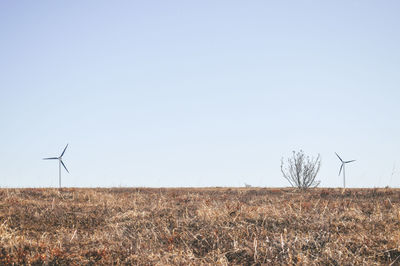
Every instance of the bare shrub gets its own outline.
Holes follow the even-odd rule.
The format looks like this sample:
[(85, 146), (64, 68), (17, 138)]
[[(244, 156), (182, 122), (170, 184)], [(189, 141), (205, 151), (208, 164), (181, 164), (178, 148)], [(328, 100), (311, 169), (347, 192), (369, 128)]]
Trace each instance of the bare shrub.
[(320, 169), (321, 163), (320, 157), (319, 153), (316, 159), (306, 156), (302, 150), (298, 152), (293, 151), (293, 156), (287, 159), (285, 164), (284, 158), (281, 159), (281, 171), (285, 179), (294, 187), (301, 189), (306, 189), (312, 187), (317, 187), (320, 183), (320, 181), (316, 181), (315, 179)]

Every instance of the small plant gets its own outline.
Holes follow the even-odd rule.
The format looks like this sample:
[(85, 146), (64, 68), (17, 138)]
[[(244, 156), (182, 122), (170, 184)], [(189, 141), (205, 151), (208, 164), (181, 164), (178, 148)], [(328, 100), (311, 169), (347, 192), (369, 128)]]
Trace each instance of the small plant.
[(320, 169), (321, 163), (320, 157), (319, 153), (316, 159), (306, 156), (302, 150), (298, 152), (293, 151), (293, 155), (292, 158), (288, 158), (285, 163), (284, 158), (281, 159), (281, 171), (285, 179), (294, 187), (301, 189), (306, 189), (312, 187), (317, 187), (320, 183), (320, 181), (316, 181), (315, 179)]

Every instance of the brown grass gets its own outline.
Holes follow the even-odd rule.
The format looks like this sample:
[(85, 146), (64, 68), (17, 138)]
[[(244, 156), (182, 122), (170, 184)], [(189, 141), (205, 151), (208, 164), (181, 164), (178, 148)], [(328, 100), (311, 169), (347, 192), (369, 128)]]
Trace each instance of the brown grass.
[(291, 189), (227, 188), (201, 189), (164, 189), (116, 188), (112, 189), (7, 189), (0, 189), (0, 264), (47, 264), (51, 265), (62, 264), (180, 264), (184, 265), (195, 264), (287, 264), (310, 265), (314, 264), (343, 265), (363, 264), (367, 265), (399, 263), (400, 259), (400, 216), (400, 189), (352, 189), (344, 191), (339, 189), (313, 189), (305, 193), (296, 192)]

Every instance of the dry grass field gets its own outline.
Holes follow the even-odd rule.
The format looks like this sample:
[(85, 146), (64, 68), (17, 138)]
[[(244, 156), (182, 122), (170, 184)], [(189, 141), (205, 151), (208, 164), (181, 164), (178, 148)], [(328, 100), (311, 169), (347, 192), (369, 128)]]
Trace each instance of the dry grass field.
[(264, 189), (258, 188), (162, 189), (128, 188), (100, 189), (0, 189), (0, 264), (54, 265), (67, 264), (71, 265), (126, 264), (169, 264), (188, 265), (209, 264), (274, 265), (278, 264), (319, 265), (395, 265), (400, 263), (400, 216), (400, 189), (315, 189), (302, 193), (289, 189)]

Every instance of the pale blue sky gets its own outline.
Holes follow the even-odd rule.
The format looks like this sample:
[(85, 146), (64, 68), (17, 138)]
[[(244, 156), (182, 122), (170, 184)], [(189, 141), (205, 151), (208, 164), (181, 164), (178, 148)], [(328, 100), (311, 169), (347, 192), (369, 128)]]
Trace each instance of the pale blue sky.
[(0, 187), (37, 187), (58, 186), (58, 162), (42, 161), (42, 157), (57, 156), (68, 142), (69, 146), (63, 159), (71, 174), (63, 173), (63, 186), (242, 186), (244, 182), (257, 186), (288, 186), (280, 172), (280, 159), (301, 148), (309, 155), (322, 154), (322, 165), (319, 177), (324, 187), (342, 186), (335, 150), (345, 159), (358, 160), (346, 168), (347, 185), (353, 187), (400, 186), (400, 90), (400, 2), (396, 1), (0, 1)]

